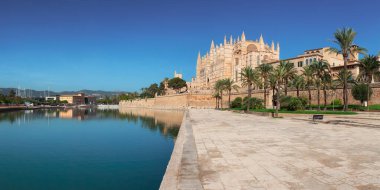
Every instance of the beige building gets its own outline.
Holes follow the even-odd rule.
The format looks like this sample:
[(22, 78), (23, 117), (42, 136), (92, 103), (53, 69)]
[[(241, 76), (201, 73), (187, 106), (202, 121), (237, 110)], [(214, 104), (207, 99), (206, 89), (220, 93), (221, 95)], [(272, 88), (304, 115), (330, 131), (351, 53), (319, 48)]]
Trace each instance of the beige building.
[(238, 82), (241, 80), (240, 73), (243, 68), (249, 65), (253, 67), (256, 67), (261, 64), (279, 60), (280, 54), (280, 46), (278, 42), (276, 46), (272, 40), (271, 46), (265, 42), (262, 34), (258, 40), (247, 40), (243, 31), (242, 36), (235, 39), (231, 36), (229, 40), (224, 36), (224, 42), (216, 46), (212, 40), (210, 49), (203, 57), (199, 52), (198, 56), (196, 70), (196, 77), (190, 83), (191, 88), (202, 89), (211, 89), (217, 80), (226, 78), (230, 78)]
[[(328, 61), (332, 67), (336, 66), (340, 66), (343, 65), (343, 59), (342, 55), (334, 53), (328, 51), (329, 47), (325, 47), (323, 48), (313, 49), (304, 51), (304, 53), (295, 57), (281, 60), (281, 61), (285, 61), (289, 62), (293, 64), (297, 70), (301, 70), (302, 68), (311, 64), (316, 61), (323, 60), (321, 59)], [(278, 65), (280, 61), (278, 60), (273, 62), (269, 62), (269, 64), (273, 64), (273, 66), (277, 66)]]
[(83, 104), (88, 104), (93, 105), (91, 104), (96, 104), (96, 98), (93, 96), (85, 96), (85, 94), (83, 93), (78, 93), (80, 94), (72, 95), (61, 95), (60, 97), (60, 101), (67, 101), (69, 105), (70, 104), (80, 105)]
[[(225, 36), (223, 44), (217, 45), (216, 46), (212, 40), (210, 50), (204, 55), (198, 54), (196, 70), (196, 77), (192, 79), (192, 81), (187, 83), (189, 88), (192, 92), (206, 92), (212, 89), (216, 81), (220, 79), (229, 78), (240, 84), (241, 78), (240, 74), (242, 69), (247, 66), (250, 66), (254, 68), (262, 64), (273, 64), (274, 67), (280, 63), (280, 47), (279, 43), (277, 43), (276, 48), (273, 41), (270, 45), (265, 43), (262, 34), (258, 40), (247, 40), (243, 31), (241, 38), (233, 39), (231, 35), (229, 42)], [(304, 67), (314, 62), (314, 61), (325, 60), (330, 64), (333, 77), (336, 77), (344, 65), (343, 56), (329, 51), (329, 47), (324, 47), (322, 48), (312, 49), (304, 51), (304, 53), (295, 57), (284, 59), (282, 61), (288, 61), (293, 64), (300, 74)], [(352, 73), (355, 78), (359, 73), (358, 53), (349, 58), (348, 68)]]
[[(330, 66), (333, 76), (335, 79), (341, 69), (342, 70), (344, 66), (344, 62), (343, 57), (341, 54), (337, 54), (329, 51), (329, 47), (322, 47), (324, 48), (320, 48), (308, 50), (304, 51), (304, 53), (295, 57), (281, 60), (282, 61), (287, 61), (293, 64), (298, 71), (300, 73), (301, 73), (304, 67), (311, 64), (316, 61), (324, 60), (328, 62)], [(353, 76), (356, 77), (359, 73), (358, 53), (353, 56), (349, 57), (349, 61), (347, 66), (348, 70), (352, 72)], [(274, 67), (278, 65), (279, 65), (280, 61), (278, 60), (279, 61), (269, 62), (269, 64), (273, 64)]]

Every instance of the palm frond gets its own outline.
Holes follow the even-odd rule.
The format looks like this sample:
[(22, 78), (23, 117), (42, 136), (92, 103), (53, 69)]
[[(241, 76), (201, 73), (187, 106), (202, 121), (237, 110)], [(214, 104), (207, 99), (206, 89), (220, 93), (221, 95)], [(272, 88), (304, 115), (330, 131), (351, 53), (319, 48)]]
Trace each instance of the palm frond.
[(327, 49), (327, 52), (332, 53), (338, 54), (336, 55), (343, 53), (338, 49), (333, 47), (329, 47), (331, 48)]

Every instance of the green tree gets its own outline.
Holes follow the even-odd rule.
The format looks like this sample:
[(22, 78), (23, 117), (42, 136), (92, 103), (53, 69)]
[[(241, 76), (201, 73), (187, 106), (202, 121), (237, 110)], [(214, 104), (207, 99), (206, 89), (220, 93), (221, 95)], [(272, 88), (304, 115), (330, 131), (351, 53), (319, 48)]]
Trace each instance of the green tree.
[(338, 74), (336, 79), (333, 82), (334, 86), (342, 86), (343, 88), (344, 82), (346, 79), (347, 83), (354, 84), (356, 84), (356, 82), (351, 71), (347, 70), (340, 70)]
[(294, 64), (289, 62), (290, 61), (280, 61), (280, 68), (281, 66), (284, 70), (285, 71), (283, 79), (284, 89), (285, 96), (287, 96), (288, 82), (294, 77), (296, 73), (296, 69), (294, 68)]
[(291, 82), (291, 86), (295, 88), (296, 88), (297, 93), (297, 97), (301, 96), (299, 95), (299, 91), (304, 89), (306, 85), (304, 77), (301, 75), (295, 75), (292, 80)]
[[(223, 79), (221, 79), (217, 81), (216, 82), (214, 86), (215, 94), (217, 94), (218, 98), (219, 100), (220, 98), (220, 108), (223, 108), (223, 100), (222, 102), (223, 98), (222, 100), (223, 96), (223, 92), (225, 89), (225, 87)], [(217, 108), (219, 108), (219, 103), (217, 102), (218, 103)]]
[(368, 101), (372, 94), (372, 90), (368, 85), (368, 84), (363, 83), (359, 83), (355, 85), (354, 85), (351, 90), (352, 96), (355, 98), (353, 99), (359, 100), (362, 105), (364, 101)]
[(280, 103), (281, 85), (283, 85), (283, 82), (286, 77), (287, 77), (288, 71), (286, 64), (280, 64), (280, 65), (275, 68), (277, 69), (274, 69), (273, 74), (276, 80), (277, 91), (276, 96), (276, 117), (278, 117), (278, 112), (281, 106)]
[(1, 92), (0, 94), (0, 104), (2, 104), (6, 103), (6, 98)]
[(232, 90), (238, 91), (238, 88), (239, 86), (235, 84), (235, 83), (232, 79), (228, 78), (224, 79), (222, 79), (222, 81), (223, 89), (227, 91), (228, 95), (228, 103), (230, 109), (231, 107), (231, 94)]
[[(339, 47), (337, 48), (330, 48), (329, 51), (338, 54), (336, 55), (341, 54), (343, 55), (344, 63), (344, 70), (347, 71), (347, 67), (349, 56), (353, 56), (357, 53), (363, 53), (367, 50), (356, 45), (354, 45), (354, 40), (356, 36), (357, 33), (351, 28), (341, 28), (343, 29), (338, 29), (334, 34), (334, 38), (333, 43), (334, 43)], [(344, 106), (343, 111), (347, 111), (348, 106), (347, 79), (346, 75), (342, 78), (344, 79), (343, 84), (343, 98)], [(348, 74), (347, 72), (343, 72), (342, 74)]]
[(165, 95), (166, 94), (165, 89), (165, 83), (164, 82), (160, 82), (159, 88), (158, 95)]
[(315, 82), (314, 77), (314, 73), (313, 68), (309, 65), (307, 66), (305, 66), (303, 71), (303, 75), (305, 78), (305, 84), (308, 91), (308, 95), (309, 107), (311, 110), (311, 103), (312, 99), (311, 92), (311, 88), (314, 86)]
[(186, 87), (186, 92), (187, 90), (187, 86), (186, 81), (180, 78), (176, 77), (171, 79), (168, 82), (168, 87), (173, 89), (174, 90), (178, 93), (180, 93), (180, 90), (185, 87)]
[(327, 107), (327, 91), (328, 89), (332, 89), (333, 88), (332, 85), (332, 77), (330, 72), (327, 72), (322, 76), (321, 81), (323, 87), (324, 99), (324, 108), (326, 111)]
[(272, 71), (269, 76), (268, 79), (269, 86), (272, 90), (272, 106), (274, 109), (274, 102), (276, 99), (275, 94), (277, 83), (276, 76), (275, 76), (273, 71)]
[(215, 101), (216, 105), (215, 108), (218, 109), (219, 107), (219, 103), (220, 95), (218, 91), (215, 91), (213, 94), (213, 98), (214, 96), (216, 103)]
[[(374, 77), (380, 75), (379, 69), (380, 67), (380, 63), (377, 59), (377, 57), (372, 55), (367, 55), (369, 56), (365, 56), (361, 61), (360, 59), (360, 68), (359, 77), (362, 81), (367, 83), (367, 87), (371, 85), (369, 84), (374, 82)], [(369, 101), (370, 99), (369, 89), (368, 91), (367, 89), (368, 94), (367, 95), (367, 100)], [(369, 102), (367, 102), (368, 105), (367, 106), (368, 112), (369, 110)]]
[(158, 95), (165, 95), (166, 93), (166, 85), (167, 85), (169, 80), (168, 78), (164, 78), (164, 80), (160, 82), (158, 93)]
[[(241, 74), (242, 80), (242, 85), (243, 87), (247, 87), (248, 93), (248, 100), (250, 100), (252, 92), (252, 88), (253, 84), (258, 84), (260, 80), (259, 77), (259, 73), (250, 66), (247, 66), (243, 68), (240, 74)], [(249, 104), (248, 103), (247, 110), (248, 112), (250, 108)]]
[(9, 92), (8, 96), (11, 98), (15, 98), (16, 97), (16, 93), (12, 88)]
[(317, 94), (318, 110), (320, 110), (320, 88), (322, 83), (322, 79), (324, 76), (325, 75), (330, 72), (330, 67), (327, 61), (323, 60), (319, 60), (319, 61), (314, 62), (311, 64), (311, 68), (312, 68), (314, 74), (315, 82), (317, 89)]
[(266, 109), (267, 89), (269, 85), (269, 79), (268, 79), (270, 74), (273, 70), (273, 66), (269, 64), (262, 64), (257, 68), (259, 72), (262, 79), (262, 82), (264, 90), (264, 106)]

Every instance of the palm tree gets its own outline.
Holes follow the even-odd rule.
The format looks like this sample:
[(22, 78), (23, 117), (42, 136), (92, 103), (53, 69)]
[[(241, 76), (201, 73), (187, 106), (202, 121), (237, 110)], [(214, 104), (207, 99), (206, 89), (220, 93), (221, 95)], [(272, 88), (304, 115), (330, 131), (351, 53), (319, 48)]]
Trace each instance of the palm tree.
[(347, 80), (347, 83), (354, 84), (356, 83), (355, 78), (354, 80), (352, 72), (347, 70), (345, 74), (345, 70), (340, 70), (338, 74), (336, 79), (334, 81), (333, 79), (334, 86), (342, 86), (344, 85), (344, 81)]
[(264, 90), (264, 107), (266, 108), (267, 89), (268, 85), (269, 85), (268, 82), (269, 84), (268, 78), (273, 69), (273, 66), (269, 64), (261, 64), (260, 66), (259, 64), (258, 70), (262, 79), (263, 86)]
[(303, 71), (303, 75), (305, 78), (305, 84), (308, 91), (309, 107), (311, 110), (311, 103), (312, 99), (311, 92), (311, 88), (314, 84), (315, 82), (314, 77), (314, 73), (313, 68), (309, 65), (307, 66), (305, 66)]
[[(241, 72), (242, 82), (242, 86), (248, 88), (248, 101), (250, 101), (252, 92), (252, 86), (253, 84), (257, 84), (259, 80), (259, 76), (257, 71), (255, 70), (250, 66), (247, 66), (243, 68)], [(249, 108), (250, 106), (248, 102), (247, 107), (247, 111), (249, 111)]]
[[(223, 96), (224, 86), (225, 88), (223, 81), (224, 80), (220, 80), (216, 81), (216, 82), (214, 86), (214, 89), (216, 93), (217, 94), (219, 95), (220, 103), (220, 108), (223, 108)], [(219, 103), (218, 106), (216, 107), (219, 107)]]
[(320, 110), (320, 87), (322, 83), (322, 78), (323, 78), (325, 74), (330, 72), (330, 67), (328, 62), (324, 60), (318, 60), (320, 61), (313, 62), (313, 63), (311, 66), (312, 69), (315, 77), (315, 82), (317, 89), (317, 94), (318, 100), (317, 98), (318, 106), (318, 110)]
[(299, 91), (305, 88), (306, 84), (305, 82), (305, 78), (301, 75), (295, 75), (292, 81), (291, 82), (291, 86), (295, 88), (296, 88), (297, 93), (297, 97), (301, 96), (299, 95)]
[(284, 89), (285, 95), (287, 95), (288, 81), (294, 77), (296, 73), (296, 69), (294, 68), (294, 64), (289, 62), (290, 61), (280, 61), (280, 67), (283, 67), (285, 71), (284, 77), (283, 79), (284, 85)]
[(327, 90), (332, 88), (332, 77), (330, 72), (326, 72), (326, 74), (325, 72), (321, 80), (321, 82), (323, 87), (324, 99), (324, 108), (326, 111), (327, 107)]
[[(380, 62), (378, 61), (376, 56), (371, 55), (367, 55), (369, 56), (365, 56), (361, 61), (360, 59), (360, 67), (359, 78), (363, 80), (363, 81), (367, 83), (369, 89), (370, 86), (369, 85), (374, 82), (374, 76), (379, 76), (380, 74), (379, 70), (380, 66)], [(367, 108), (369, 112), (369, 95), (370, 90), (367, 90)]]
[[(272, 94), (274, 97), (276, 88), (277, 83), (276, 76), (275, 76), (273, 71), (272, 71), (269, 76), (268, 79), (269, 86), (272, 90)], [(274, 109), (274, 105), (272, 101), (272, 106)], [(273, 96), (272, 98), (274, 98)]]
[[(356, 45), (354, 45), (354, 40), (356, 36), (357, 33), (351, 28), (341, 28), (343, 29), (338, 29), (334, 34), (334, 38), (333, 43), (340, 47), (338, 48), (330, 48), (329, 51), (338, 54), (336, 55), (341, 54), (343, 55), (344, 63), (344, 70), (347, 70), (348, 59), (350, 55), (352, 56), (356, 53), (363, 53), (367, 50)], [(343, 77), (344, 81), (343, 86), (343, 95), (344, 107), (344, 111), (347, 111), (348, 105), (347, 81), (347, 77)], [(342, 73), (347, 75), (347, 72)]]
[(231, 92), (234, 88), (235, 91), (238, 91), (238, 88), (239, 86), (235, 84), (235, 83), (232, 79), (228, 78), (222, 80), (223, 89), (227, 91), (228, 95), (228, 104), (230, 109), (231, 103)]
[[(342, 87), (344, 86), (344, 82), (347, 81), (347, 83), (354, 84), (356, 84), (356, 80), (353, 77), (353, 75), (351, 71), (342, 69), (344, 70), (340, 70), (338, 74), (336, 79), (332, 81), (333, 87), (333, 88), (337, 89), (340, 85)], [(342, 98), (343, 100), (344, 96), (344, 94)]]
[(276, 117), (278, 117), (278, 112), (280, 108), (280, 103), (281, 85), (282, 85), (284, 80), (287, 76), (288, 71), (285, 64), (280, 64), (273, 72), (273, 74), (276, 80), (276, 86), (277, 91), (276, 98)]
[(215, 98), (216, 103), (215, 101), (216, 105), (215, 103), (216, 106), (215, 109), (218, 109), (219, 107), (219, 101), (218, 101), (220, 97), (219, 92), (215, 91), (213, 94), (213, 98)]

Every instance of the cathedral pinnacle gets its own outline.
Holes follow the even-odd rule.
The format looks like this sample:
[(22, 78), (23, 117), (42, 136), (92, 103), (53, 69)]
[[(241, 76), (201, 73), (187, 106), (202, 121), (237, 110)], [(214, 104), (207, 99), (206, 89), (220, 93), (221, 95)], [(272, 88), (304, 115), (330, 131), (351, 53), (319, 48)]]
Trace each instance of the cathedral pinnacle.
[(276, 52), (277, 50), (279, 53), (280, 49), (280, 45), (278, 41), (277, 46)]
[(260, 38), (259, 40), (260, 44), (264, 44), (264, 40), (262, 35), (261, 33)]
[(275, 50), (274, 43), (272, 39), (272, 41), (271, 48), (273, 52)]
[(231, 34), (230, 39), (230, 44), (233, 44), (233, 38)]
[(242, 41), (246, 41), (246, 39), (244, 31), (243, 30), (242, 35), (241, 37)]
[(210, 49), (214, 49), (215, 48), (214, 41), (212, 40)]
[(228, 44), (227, 43), (226, 34), (224, 37), (224, 45)]

